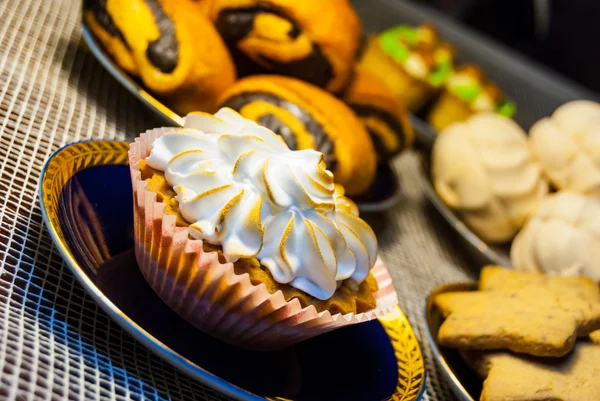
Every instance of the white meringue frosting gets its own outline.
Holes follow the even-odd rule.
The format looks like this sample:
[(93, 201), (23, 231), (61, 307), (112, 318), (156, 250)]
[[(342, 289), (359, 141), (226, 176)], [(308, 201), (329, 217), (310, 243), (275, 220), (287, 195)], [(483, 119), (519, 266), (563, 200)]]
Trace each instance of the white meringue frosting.
[(432, 178), (436, 192), (448, 206), (459, 211), (463, 219), (473, 231), (487, 241), (496, 243), (507, 242), (513, 237), (536, 207), (541, 199), (548, 191), (548, 185), (542, 176), (540, 165), (530, 155), (525, 133), (514, 121), (493, 113), (482, 113), (474, 116), (464, 122), (452, 124), (440, 133), (434, 145), (432, 153)]
[(343, 195), (341, 188), (333, 183), (333, 174), (326, 169), (322, 154), (313, 150), (291, 151), (280, 137), (271, 131), (227, 108), (222, 108), (214, 116), (203, 113), (191, 113), (186, 118), (185, 127), (167, 133), (156, 140), (146, 161), (152, 168), (165, 172), (165, 178), (175, 191), (181, 214), (190, 225), (190, 234), (209, 243), (222, 246), (226, 261), (234, 262), (241, 258), (256, 257), (271, 273), (275, 281), (289, 284), (319, 299), (327, 299), (332, 296), (341, 280), (351, 279), (359, 283), (366, 278), (377, 257), (377, 242), (374, 232), (358, 215), (356, 206)]
[(571, 192), (560, 191), (545, 198), (536, 211), (516, 237), (511, 248), (511, 264), (516, 270), (537, 272), (556, 275), (584, 275), (600, 282), (600, 199)]
[(536, 158), (540, 161), (545, 172), (552, 183), (556, 188), (594, 196), (600, 199), (600, 104), (592, 101), (579, 100), (567, 103), (559, 107), (551, 117), (541, 119), (530, 129), (530, 146)]

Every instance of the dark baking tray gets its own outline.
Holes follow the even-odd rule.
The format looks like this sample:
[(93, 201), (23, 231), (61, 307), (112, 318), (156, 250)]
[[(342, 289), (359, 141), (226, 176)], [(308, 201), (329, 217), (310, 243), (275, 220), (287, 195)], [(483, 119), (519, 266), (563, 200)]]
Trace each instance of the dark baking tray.
[[(570, 100), (581, 99), (600, 100), (600, 96), (563, 76), (538, 63), (475, 31), (433, 9), (407, 1), (395, 0), (351, 0), (360, 15), (365, 33), (375, 33), (395, 25), (403, 23), (416, 25), (429, 21), (436, 26), (442, 37), (454, 45), (457, 50), (457, 58), (460, 63), (467, 62), (479, 65), (489, 78), (502, 89), (506, 97), (514, 101), (517, 105), (516, 121), (527, 131), (539, 118), (550, 115), (558, 106)], [(421, 145), (430, 146), (435, 138), (437, 132), (419, 117), (413, 116), (417, 140)]]

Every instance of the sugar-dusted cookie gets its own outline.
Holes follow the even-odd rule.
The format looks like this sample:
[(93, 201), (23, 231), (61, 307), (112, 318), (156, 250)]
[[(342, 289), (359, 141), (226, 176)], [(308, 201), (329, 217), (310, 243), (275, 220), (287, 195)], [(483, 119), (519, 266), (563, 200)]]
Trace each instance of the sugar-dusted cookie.
[(480, 401), (585, 401), (600, 400), (600, 363), (600, 345), (585, 342), (581, 342), (576, 345), (572, 353), (562, 358), (537, 358), (522, 356), (501, 352), (483, 354), (481, 361), (477, 363), (480, 373), (486, 374)]
[(600, 199), (600, 148), (597, 143), (600, 136), (600, 103), (586, 100), (576, 100), (562, 105), (549, 117), (543, 118), (533, 125), (529, 133), (529, 141), (532, 152), (543, 167), (545, 173), (554, 187), (560, 190), (566, 190), (592, 196)]
[(548, 191), (548, 183), (544, 178), (539, 164), (530, 153), (525, 132), (512, 120), (493, 113), (482, 113), (474, 116), (463, 122), (452, 124), (442, 131), (434, 143), (431, 155), (431, 175), (435, 190), (445, 204), (457, 212), (466, 225), (480, 237), (490, 243), (504, 243), (510, 241), (537, 207)]
[(600, 287), (591, 279), (587, 277), (563, 276), (549, 276), (539, 273), (522, 272), (504, 268), (499, 266), (487, 266), (482, 269), (479, 281), (479, 291), (502, 290), (517, 290), (531, 284), (544, 285), (549, 289), (559, 294), (563, 294), (567, 293), (571, 295), (578, 296), (591, 301), (600, 301)]
[(518, 290), (458, 292), (440, 294), (435, 299), (435, 304), (447, 318), (441, 326), (438, 335), (438, 340), (441, 345), (457, 348), (476, 349), (505, 349), (537, 356), (563, 356), (571, 350), (577, 336), (587, 336), (591, 332), (600, 328), (600, 302), (587, 300), (581, 297), (567, 293), (560, 294), (543, 284), (532, 284)]
[(515, 270), (526, 271), (532, 271), (561, 276), (580, 275), (590, 277), (600, 283), (600, 199), (572, 192), (560, 191), (544, 198), (513, 241), (510, 252), (511, 264)]

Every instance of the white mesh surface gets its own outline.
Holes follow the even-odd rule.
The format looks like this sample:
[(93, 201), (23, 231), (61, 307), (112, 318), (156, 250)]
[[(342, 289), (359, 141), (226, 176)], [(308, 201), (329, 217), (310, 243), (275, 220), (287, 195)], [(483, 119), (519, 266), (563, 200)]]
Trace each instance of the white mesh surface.
[(0, 152), (0, 399), (14, 400), (151, 399), (193, 399), (222, 400), (223, 396), (193, 381), (150, 353), (108, 318), (82, 290), (62, 261), (43, 226), (37, 198), (37, 184), (43, 162), (57, 148), (71, 141), (89, 138), (110, 138), (123, 139), (158, 124), (134, 98), (124, 92), (80, 44), (79, 2), (41, 0), (35, 1), (2, 0), (0, 4)]
[[(160, 125), (141, 104), (123, 90), (81, 45), (79, 3), (66, 0), (0, 0), (0, 398), (12, 400), (151, 399), (189, 399), (220, 400), (224, 397), (190, 379), (150, 353), (107, 317), (77, 283), (54, 248), (43, 225), (37, 198), (37, 183), (43, 162), (57, 148), (71, 141), (89, 138), (131, 139), (138, 133)], [(475, 274), (466, 268), (465, 256), (451, 239), (454, 235), (425, 202), (418, 172), (418, 159), (414, 153), (400, 157), (397, 166), (401, 176), (405, 199), (394, 209), (381, 215), (364, 216), (374, 227), (380, 239), (382, 257), (389, 267), (403, 308), (414, 326), (418, 336), (424, 341), (423, 309), (425, 297), (432, 288), (444, 282), (464, 280)], [(452, 397), (434, 367), (430, 347), (422, 340), (422, 346), (428, 369), (427, 400), (446, 400)]]

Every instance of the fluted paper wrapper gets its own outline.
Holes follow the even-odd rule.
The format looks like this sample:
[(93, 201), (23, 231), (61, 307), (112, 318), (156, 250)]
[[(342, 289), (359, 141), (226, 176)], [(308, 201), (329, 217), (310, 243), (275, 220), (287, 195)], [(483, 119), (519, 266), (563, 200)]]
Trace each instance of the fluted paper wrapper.
[(145, 278), (162, 300), (181, 316), (200, 330), (226, 342), (249, 349), (268, 350), (280, 349), (326, 332), (349, 325), (369, 321), (392, 311), (398, 302), (390, 275), (379, 258), (371, 271), (380, 289), (374, 294), (377, 307), (369, 312), (331, 315), (330, 311), (318, 312), (314, 306), (302, 307), (297, 299), (286, 301), (280, 290), (271, 295), (264, 284), (252, 285), (248, 274), (235, 275), (233, 263), (220, 263), (217, 252), (204, 252), (201, 240), (191, 239), (188, 234), (188, 227), (176, 227), (176, 216), (165, 214), (163, 203), (156, 201), (156, 193), (148, 191), (146, 182), (141, 179), (138, 162), (149, 155), (153, 141), (171, 129), (164, 128), (148, 131), (137, 138), (130, 148), (129, 157), (134, 197), (135, 250), (137, 261)]

